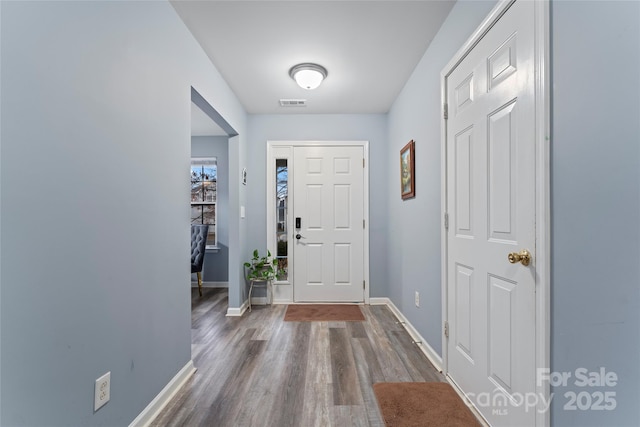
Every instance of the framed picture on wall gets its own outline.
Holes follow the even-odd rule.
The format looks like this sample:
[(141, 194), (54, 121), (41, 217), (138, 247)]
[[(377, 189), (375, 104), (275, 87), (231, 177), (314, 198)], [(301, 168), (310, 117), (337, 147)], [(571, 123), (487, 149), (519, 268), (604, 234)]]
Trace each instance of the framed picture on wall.
[(415, 197), (415, 142), (412, 140), (402, 148), (400, 152), (401, 190), (401, 196), (403, 200)]

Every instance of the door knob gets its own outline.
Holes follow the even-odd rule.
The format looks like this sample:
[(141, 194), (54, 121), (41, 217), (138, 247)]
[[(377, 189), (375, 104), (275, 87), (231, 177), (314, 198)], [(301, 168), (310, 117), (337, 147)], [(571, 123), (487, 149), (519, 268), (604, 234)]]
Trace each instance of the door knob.
[(298, 234), (295, 235), (295, 238), (299, 240), (305, 237), (303, 236), (302, 235), (298, 233)]
[(510, 263), (514, 264), (520, 262), (525, 266), (529, 266), (531, 259), (531, 254), (525, 249), (524, 249), (518, 253), (514, 252), (513, 252), (508, 255), (508, 259)]

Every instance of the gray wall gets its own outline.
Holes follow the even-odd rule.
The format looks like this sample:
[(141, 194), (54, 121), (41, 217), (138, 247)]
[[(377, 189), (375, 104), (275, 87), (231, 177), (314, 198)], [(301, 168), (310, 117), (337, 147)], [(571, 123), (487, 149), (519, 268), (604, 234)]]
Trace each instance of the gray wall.
[[(189, 171), (191, 86), (195, 87), (243, 135), (246, 117), (241, 106), (168, 2), (1, 2), (1, 190), (1, 370), (2, 411), (0, 425), (51, 426), (128, 425), (191, 358), (189, 246)], [(96, 413), (92, 412), (94, 380), (111, 370), (111, 401)], [(234, 139), (235, 170), (242, 160), (243, 138)], [(244, 233), (236, 221), (235, 235)], [(236, 252), (244, 245), (238, 238)]]
[[(1, 226), (0, 227), (0, 338), (2, 334), (2, 306), (1, 302), (2, 300), (1, 296), (2, 292), (1, 279), (2, 275), (1, 248), (2, 247), (1, 242), (2, 241)], [(2, 339), (0, 339), (0, 424), (2, 421), (2, 386), (1, 388), (2, 380)], [(2, 138), (2, 124), (0, 119), (0, 177), (2, 176), (1, 144)], [(0, 100), (2, 99), (1, 93), (2, 81), (2, 73), (1, 60), (0, 63)], [(1, 207), (2, 193), (1, 184), (0, 187), (0, 226), (1, 224), (2, 213)], [(2, 8), (0, 5), (0, 35), (2, 31)], [(0, 101), (0, 118), (2, 117), (2, 104)], [(0, 53), (1, 51), (1, 45), (0, 47)]]
[(266, 144), (268, 140), (369, 140), (370, 203), (370, 296), (375, 297), (386, 296), (389, 279), (386, 267), (386, 260), (388, 256), (385, 231), (388, 226), (386, 215), (386, 195), (389, 182), (389, 174), (386, 168), (386, 115), (369, 114), (365, 115), (304, 115), (249, 115), (248, 145), (250, 152), (248, 159), (248, 181), (247, 186), (249, 197), (247, 207), (248, 235), (248, 246), (255, 248), (266, 248), (266, 224), (265, 220), (266, 186), (263, 178), (266, 174)]
[(204, 282), (227, 282), (229, 277), (229, 223), (228, 219), (229, 195), (229, 177), (228, 168), (229, 162), (228, 155), (229, 147), (228, 136), (193, 136), (191, 140), (191, 157), (217, 157), (217, 201), (216, 205), (217, 223), (217, 241), (218, 251), (206, 251), (202, 277)]
[[(553, 424), (559, 426), (640, 426), (640, 123), (640, 2), (588, 1), (575, 2), (553, 1), (552, 6), (552, 82), (553, 86), (552, 143), (552, 319), (551, 366), (553, 371), (574, 373), (580, 366), (596, 372), (600, 367), (618, 374), (618, 386), (600, 388), (556, 387), (552, 411)], [(615, 411), (567, 411), (562, 409), (567, 400), (563, 395), (568, 391), (580, 392), (611, 391), (616, 393), (617, 407)]]
[[(440, 72), (494, 6), (496, 2), (460, 1), (455, 5), (391, 109), (389, 116), (389, 143), (383, 167), (390, 172), (390, 184), (386, 198), (388, 222), (389, 261), (386, 266), (391, 276), (388, 295), (395, 304), (428, 342), (437, 353), (442, 354), (441, 335), (442, 322), (441, 297), (441, 179), (440, 159), (441, 153), (440, 117), (442, 108), (440, 99)], [(399, 151), (411, 139), (415, 140), (416, 172), (416, 198), (404, 201), (400, 198), (399, 177)], [(415, 307), (413, 294), (420, 291), (420, 308)]]

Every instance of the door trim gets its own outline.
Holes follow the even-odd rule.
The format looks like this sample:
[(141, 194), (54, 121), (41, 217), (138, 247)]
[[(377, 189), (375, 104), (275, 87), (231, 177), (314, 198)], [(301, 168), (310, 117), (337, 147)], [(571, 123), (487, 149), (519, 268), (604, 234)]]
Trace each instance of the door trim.
[[(550, 370), (550, 195), (550, 101), (549, 44), (550, 34), (548, 1), (535, 1), (534, 64), (536, 148), (535, 171), (536, 235), (535, 328), (535, 355), (536, 373), (543, 369)], [(443, 353), (442, 362), (443, 373), (448, 374), (448, 356), (447, 339), (444, 332), (444, 323), (449, 321), (448, 311), (447, 234), (444, 230), (447, 204), (447, 134), (444, 107), (447, 97), (447, 78), (457, 66), (478, 43), (516, 0), (501, 0), (448, 63), (441, 73), (441, 103), (443, 110), (441, 117), (441, 199), (442, 224), (441, 243), (442, 262), (441, 266), (442, 276), (441, 284), (443, 325), (441, 337)], [(549, 410), (541, 412), (536, 410), (535, 426), (547, 426), (551, 423)], [(536, 380), (536, 393), (549, 402), (550, 388), (548, 382), (541, 384)], [(542, 410), (542, 403), (538, 409)]]
[[(365, 222), (363, 238), (364, 272), (364, 304), (370, 304), (369, 247), (369, 232), (370, 228), (369, 205), (370, 198), (369, 193), (369, 141), (353, 141), (289, 140), (267, 140), (266, 171), (266, 228), (266, 235), (267, 249), (275, 254), (275, 189), (273, 183), (275, 183), (275, 158), (287, 158), (292, 168), (296, 167), (292, 164), (294, 147), (302, 147), (319, 146), (323, 147), (340, 146), (355, 146), (363, 148), (364, 164), (364, 177), (363, 190), (364, 202), (363, 211)], [(290, 303), (294, 302), (293, 287), (292, 282), (275, 282), (273, 288), (273, 303)], [(288, 214), (288, 223), (293, 224), (293, 213), (291, 209)], [(293, 263), (291, 260), (289, 270), (289, 277), (293, 278)], [(291, 194), (290, 206), (293, 206), (293, 194)], [(292, 250), (288, 256), (293, 257)], [(289, 189), (293, 188), (289, 181)]]

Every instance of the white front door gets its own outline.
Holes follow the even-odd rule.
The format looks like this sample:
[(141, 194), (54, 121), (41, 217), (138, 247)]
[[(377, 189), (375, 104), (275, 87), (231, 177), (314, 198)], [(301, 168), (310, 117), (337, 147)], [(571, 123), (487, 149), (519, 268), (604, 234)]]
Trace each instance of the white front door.
[[(364, 155), (362, 146), (296, 146), (294, 150), (293, 175), (293, 196), (294, 236), (293, 240), (294, 279), (294, 301), (299, 302), (364, 302), (364, 294)], [(296, 228), (298, 220), (300, 227)]]
[[(450, 223), (447, 232), (447, 316), (449, 324), (449, 338), (447, 342), (448, 375), (465, 392), (492, 426), (530, 426), (535, 424), (536, 407), (529, 407), (523, 399), (535, 396), (535, 284), (536, 266), (535, 169), (534, 2), (518, 0), (512, 5), (446, 79), (448, 114), (447, 125), (447, 208)], [(511, 263), (507, 255), (528, 249), (532, 258), (531, 264)]]

